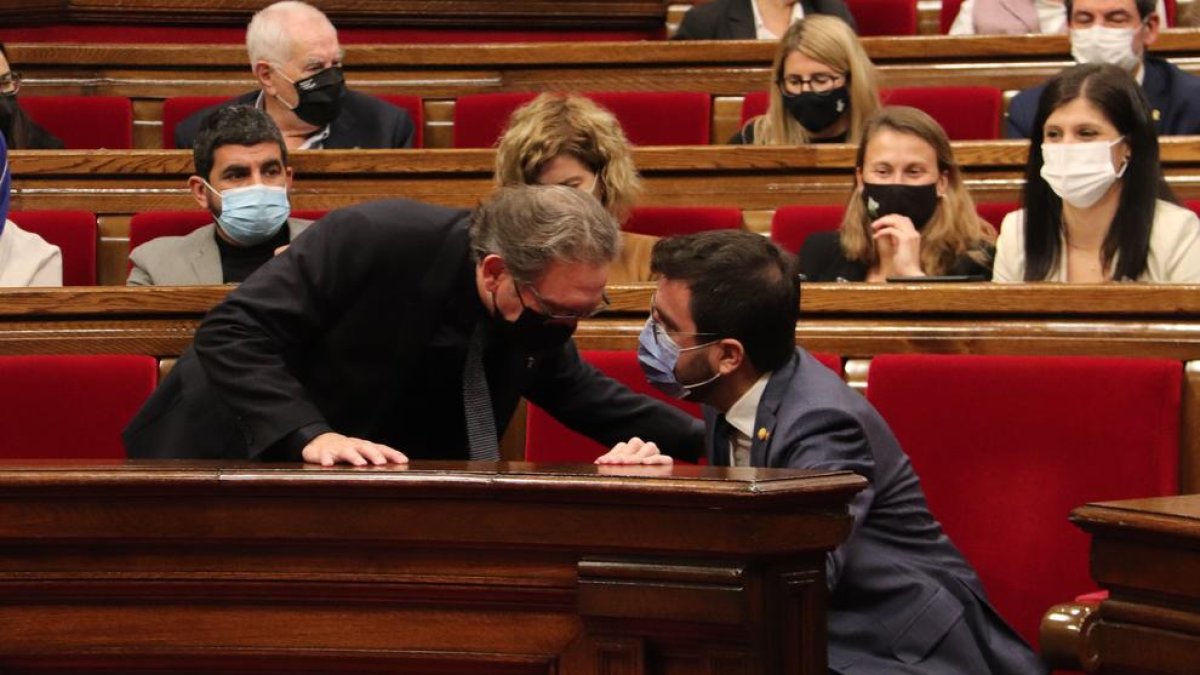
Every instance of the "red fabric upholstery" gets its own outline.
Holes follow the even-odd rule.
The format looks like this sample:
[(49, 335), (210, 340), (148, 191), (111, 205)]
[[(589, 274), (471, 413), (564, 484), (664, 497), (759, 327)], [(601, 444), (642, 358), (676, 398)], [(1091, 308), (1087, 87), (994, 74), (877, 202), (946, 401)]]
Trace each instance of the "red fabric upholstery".
[[(211, 96), (170, 97), (164, 101), (162, 137), (163, 148), (169, 149), (174, 148), (174, 132), (177, 125), (196, 111), (227, 101), (231, 97)], [(407, 111), (412, 119), (415, 129), (414, 147), (422, 147), (423, 137), (423, 102), (421, 96), (403, 95), (378, 95), (379, 98)]]
[(85, 211), (22, 211), (9, 213), (9, 218), (23, 229), (37, 234), (50, 243), (60, 248), (63, 260), (63, 286), (89, 286), (96, 285), (98, 233), (96, 217), (93, 213)]
[[(711, 96), (700, 92), (597, 92), (584, 94), (612, 112), (620, 122), (629, 141), (636, 145), (707, 145), (710, 139)], [(454, 146), (458, 148), (492, 147), (502, 134), (513, 111), (537, 96), (536, 92), (504, 92), (463, 96), (456, 99), (454, 118)]]
[[(529, 403), (526, 418), (526, 444), (525, 457), (527, 461), (590, 463), (609, 449), (600, 444), (570, 430), (555, 420), (547, 413), (535, 405)], [(667, 398), (647, 382), (638, 363), (636, 351), (611, 351), (593, 350), (582, 352), (583, 358), (605, 374), (621, 382), (636, 392), (650, 395), (682, 409), (697, 418), (701, 417), (699, 405)]]
[(977, 571), (998, 611), (1031, 643), (1036, 644), (1039, 621), (1045, 609), (1095, 586), (1088, 574), (1088, 537), (1066, 520), (1071, 509), (1088, 502), (1175, 494), (1178, 488), (1179, 428), (1182, 370), (1179, 362), (1145, 359), (931, 355), (877, 356), (870, 365), (867, 396), (889, 422), (921, 479), (932, 512)]
[(162, 117), (162, 148), (175, 149), (174, 133), (176, 126), (192, 114), (207, 107), (229, 100), (229, 96), (184, 96), (164, 99)]
[(21, 106), (32, 119), (63, 141), (67, 149), (131, 149), (133, 145), (133, 117), (131, 101), (127, 98), (110, 96), (31, 96), (21, 98)]
[(0, 419), (0, 458), (122, 458), (126, 455), (120, 433), (155, 388), (157, 376), (157, 363), (153, 357), (130, 355), (61, 355), (57, 356), (0, 356)]
[[(1003, 111), (1003, 96), (1001, 90), (991, 87), (913, 87), (881, 90), (881, 98), (884, 104), (910, 106), (923, 110), (941, 124), (951, 140), (988, 140), (1000, 138), (1000, 123)], [(764, 91), (746, 93), (743, 101), (741, 118), (743, 124), (751, 118), (765, 113), (769, 103), (768, 93)]]
[(977, 213), (995, 227), (998, 233), (1002, 222), (1007, 214), (1022, 208), (1019, 203), (1009, 202), (992, 202), (982, 203), (976, 202), (976, 209)]
[(857, 24), (857, 32), (859, 36), (913, 35), (917, 33), (918, 21), (916, 0), (847, 0), (847, 5)]
[(828, 368), (836, 373), (840, 376), (844, 377), (844, 365), (840, 356), (835, 354), (820, 352), (810, 352), (812, 356)]
[[(529, 403), (526, 420), (526, 460), (538, 462), (559, 462), (590, 463), (609, 449), (596, 442), (572, 431), (559, 423), (543, 410)], [(697, 418), (701, 417), (700, 405), (668, 398), (648, 383), (638, 363), (636, 350), (616, 351), (593, 350), (582, 352), (583, 358), (605, 374), (623, 383), (635, 392), (647, 394), (676, 406)], [(822, 353), (812, 355), (839, 374), (843, 372), (840, 356)]]
[(636, 207), (622, 229), (631, 232), (662, 237), (675, 235), (690, 234), (709, 230), (728, 229), (742, 229), (743, 219), (741, 209), (734, 207), (697, 207)]
[[(0, 28), (0, 43), (43, 42), (86, 44), (244, 44), (246, 27), (244, 22), (236, 26), (93, 25), (56, 25)], [(661, 40), (666, 38), (665, 25), (661, 28), (644, 30), (528, 30), (383, 28), (338, 27), (338, 36), (340, 44), (427, 44), (611, 41)]]
[(1185, 200), (1184, 205), (1191, 210), (1199, 215), (1200, 215), (1200, 199), (1192, 199), (1190, 200)]
[(1003, 114), (1003, 93), (995, 87), (909, 87), (881, 90), (881, 98), (884, 104), (911, 106), (925, 111), (944, 128), (950, 140), (988, 140), (1000, 138), (1000, 125)]
[(793, 205), (779, 208), (773, 214), (770, 231), (770, 238), (785, 249), (793, 253), (798, 253), (808, 235), (818, 232), (839, 230), (845, 211), (844, 205)]
[[(130, 220), (130, 252), (145, 242), (163, 236), (184, 236), (201, 227), (213, 222), (213, 217), (209, 212), (201, 210), (194, 211), (154, 211), (135, 214)], [(291, 215), (295, 218), (317, 220), (327, 212), (323, 210), (294, 210)]]

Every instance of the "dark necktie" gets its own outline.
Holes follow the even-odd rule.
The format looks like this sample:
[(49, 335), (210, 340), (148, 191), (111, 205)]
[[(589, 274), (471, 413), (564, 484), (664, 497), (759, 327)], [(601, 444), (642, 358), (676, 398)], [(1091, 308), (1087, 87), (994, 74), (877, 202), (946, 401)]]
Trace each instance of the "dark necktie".
[(731, 439), (732, 427), (726, 420), (725, 415), (721, 414), (716, 417), (714, 423), (714, 439), (713, 456), (712, 461), (715, 466), (731, 466)]
[(468, 348), (463, 374), (463, 400), (467, 434), (471, 460), (495, 460), (499, 459), (497, 435), (493, 409), (484, 366), (484, 326), (482, 321), (475, 326)]

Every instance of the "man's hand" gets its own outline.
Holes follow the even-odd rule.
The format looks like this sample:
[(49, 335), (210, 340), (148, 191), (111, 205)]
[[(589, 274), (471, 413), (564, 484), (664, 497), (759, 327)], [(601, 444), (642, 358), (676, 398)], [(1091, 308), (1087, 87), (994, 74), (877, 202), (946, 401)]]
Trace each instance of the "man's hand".
[(307, 463), (329, 466), (342, 462), (356, 466), (379, 465), (390, 463), (403, 464), (408, 463), (408, 458), (402, 453), (387, 446), (356, 438), (347, 437), (333, 432), (327, 432), (316, 437), (303, 449), (302, 458)]
[(647, 442), (635, 437), (626, 442), (618, 443), (607, 453), (596, 459), (595, 463), (601, 465), (669, 465), (673, 463), (673, 459), (669, 456), (663, 454), (654, 442)]

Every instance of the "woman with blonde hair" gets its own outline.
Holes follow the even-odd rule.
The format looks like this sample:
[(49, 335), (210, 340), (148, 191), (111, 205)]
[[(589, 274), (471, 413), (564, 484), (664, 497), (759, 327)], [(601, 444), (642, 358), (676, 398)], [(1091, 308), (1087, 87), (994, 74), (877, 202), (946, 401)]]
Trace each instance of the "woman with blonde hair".
[(800, 252), (801, 271), (812, 281), (883, 281), (893, 277), (966, 276), (990, 280), (996, 234), (994, 228), (979, 216), (965, 186), (946, 133), (938, 123), (922, 111), (909, 107), (882, 107), (867, 120), (857, 152), (855, 185), (839, 232), (818, 233), (807, 238)]
[(812, 143), (856, 143), (860, 140), (865, 121), (880, 105), (876, 72), (853, 30), (844, 22), (832, 16), (814, 15), (792, 24), (779, 43), (773, 63), (767, 113), (747, 122), (730, 142), (734, 144), (797, 145)]
[[(507, 128), (497, 145), (495, 181), (498, 186), (521, 184), (564, 185), (584, 190), (598, 199), (620, 223), (627, 219), (641, 190), (641, 181), (633, 161), (630, 146), (619, 123), (611, 113), (586, 97), (570, 94), (542, 94), (512, 114)], [(649, 280), (649, 264), (650, 252), (657, 237), (622, 232), (621, 254), (609, 269), (609, 283), (623, 283)]]

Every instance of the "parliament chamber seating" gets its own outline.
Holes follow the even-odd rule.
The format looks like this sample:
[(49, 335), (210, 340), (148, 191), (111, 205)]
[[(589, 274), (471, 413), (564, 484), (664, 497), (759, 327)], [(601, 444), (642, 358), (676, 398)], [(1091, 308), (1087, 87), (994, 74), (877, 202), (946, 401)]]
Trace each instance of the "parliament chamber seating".
[[(625, 92), (583, 92), (586, 96), (610, 111), (619, 120), (628, 139), (633, 145), (705, 145), (709, 143), (711, 119), (711, 95), (701, 92), (682, 92), (629, 91)], [(454, 148), (481, 148), (493, 146), (505, 129), (512, 112), (537, 96), (537, 92), (504, 92), (461, 96), (456, 99), (454, 107)]]
[(741, 229), (744, 223), (741, 209), (734, 207), (699, 206), (665, 207), (646, 206), (634, 208), (629, 218), (622, 226), (622, 230), (628, 232), (662, 237), (676, 235), (691, 234), (704, 231), (722, 229)]
[[(165, 99), (163, 103), (162, 120), (162, 147), (168, 150), (175, 147), (174, 137), (175, 129), (181, 122), (194, 113), (205, 108), (229, 100), (230, 96), (179, 96)], [(415, 134), (412, 148), (422, 148), (424, 128), (424, 109), (421, 96), (390, 94), (374, 94), (379, 98), (407, 111), (414, 125)]]
[(994, 227), (999, 232), (1002, 223), (1005, 216), (1009, 213), (1024, 207), (1018, 202), (976, 202), (976, 209), (977, 213)]
[[(526, 461), (589, 463), (606, 452), (607, 448), (565, 427), (536, 405), (528, 404), (526, 415), (525, 457)], [(634, 391), (652, 396), (676, 406), (697, 418), (701, 417), (700, 406), (696, 403), (669, 398), (653, 387), (646, 379), (640, 367), (636, 350), (583, 350), (581, 354), (585, 360), (605, 374), (621, 382)], [(841, 375), (843, 371), (840, 355), (826, 353), (813, 353), (814, 357), (827, 367)]]
[[(979, 86), (949, 86), (945, 87), (920, 87), (884, 88), (879, 92), (884, 105), (901, 105), (915, 107), (927, 113), (942, 126), (952, 141), (982, 140), (993, 140), (1001, 138), (1000, 125), (1004, 115), (1003, 94), (999, 88)], [(768, 91), (758, 91), (745, 94), (740, 121), (744, 124), (752, 118), (765, 113), (769, 104)]]
[[(193, 211), (164, 211), (144, 212), (136, 214), (130, 219), (130, 237), (129, 246), (131, 251), (150, 240), (165, 236), (183, 236), (214, 221), (212, 214), (201, 209)], [(291, 216), (295, 218), (317, 220), (327, 212), (323, 210), (293, 210)]]
[(59, 247), (62, 255), (63, 286), (91, 286), (97, 284), (97, 261), (98, 233), (96, 215), (86, 211), (17, 211), (9, 213), (9, 219), (25, 230), (39, 235), (49, 243)]
[(156, 386), (158, 369), (156, 359), (150, 356), (106, 354), (52, 355), (0, 356), (0, 430), (0, 459), (119, 459), (125, 456), (121, 432)]
[(133, 108), (129, 98), (121, 96), (23, 96), (19, 104), (33, 120), (60, 139), (68, 150), (99, 149), (121, 150), (133, 148)]
[[(944, 34), (948, 34), (962, 4), (962, 0), (941, 0), (938, 17), (940, 32)], [(1176, 0), (1164, 0), (1164, 6), (1167, 16), (1163, 18), (1162, 28), (1177, 26), (1177, 4)]]
[(916, 0), (847, 0), (846, 3), (857, 24), (857, 33), (861, 36), (907, 36), (916, 35), (918, 31), (918, 12)]
[(1038, 624), (1045, 609), (1096, 587), (1089, 577), (1087, 538), (1066, 520), (1072, 509), (1088, 502), (1176, 494), (1178, 490), (1182, 369), (1178, 361), (1151, 359), (905, 354), (873, 357), (867, 376), (867, 396), (888, 421), (919, 475), (933, 514), (976, 570), (997, 610), (1029, 641), (1036, 645)]
[(782, 247), (794, 254), (798, 253), (809, 235), (819, 232), (839, 230), (845, 213), (845, 205), (796, 205), (786, 206), (776, 209), (771, 219), (770, 230), (770, 238)]

